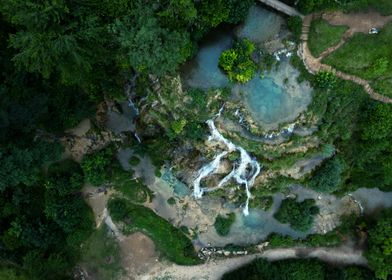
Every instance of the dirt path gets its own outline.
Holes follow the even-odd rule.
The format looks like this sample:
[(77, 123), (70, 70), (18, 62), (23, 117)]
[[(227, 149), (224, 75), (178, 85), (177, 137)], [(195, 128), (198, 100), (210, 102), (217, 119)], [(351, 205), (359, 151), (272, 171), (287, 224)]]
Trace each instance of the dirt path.
[(262, 257), (272, 261), (293, 258), (313, 257), (328, 262), (340, 264), (346, 264), (367, 265), (367, 261), (362, 255), (362, 251), (354, 250), (349, 247), (341, 247), (337, 248), (298, 248), (276, 249), (267, 250), (262, 253), (215, 261), (211, 261), (202, 265), (194, 266), (181, 266), (172, 264), (160, 265), (156, 265), (148, 274), (136, 279), (145, 280), (152, 280), (164, 277), (175, 280), (203, 279), (207, 280), (218, 280), (226, 273), (249, 263), (257, 258)]
[[(368, 13), (348, 14), (344, 14), (340, 12), (334, 12), (336, 13), (320, 14), (311, 14), (304, 17), (302, 28), (301, 43), (298, 50), (298, 54), (302, 59), (306, 68), (310, 73), (314, 74), (320, 71), (326, 71), (334, 73), (338, 77), (358, 84), (362, 86), (372, 99), (386, 103), (392, 103), (392, 99), (378, 93), (373, 89), (371, 87), (368, 81), (353, 75), (350, 75), (337, 70), (329, 65), (321, 63), (322, 59), (340, 47), (356, 32), (360, 32), (367, 33), (371, 27), (381, 27), (392, 20), (392, 16), (384, 17), (374, 12)], [(350, 28), (346, 31), (341, 40), (337, 45), (329, 48), (320, 55), (320, 57), (316, 58), (311, 54), (307, 43), (308, 39), (309, 30), (312, 20), (321, 17), (326, 20), (331, 24), (336, 25), (346, 25)]]

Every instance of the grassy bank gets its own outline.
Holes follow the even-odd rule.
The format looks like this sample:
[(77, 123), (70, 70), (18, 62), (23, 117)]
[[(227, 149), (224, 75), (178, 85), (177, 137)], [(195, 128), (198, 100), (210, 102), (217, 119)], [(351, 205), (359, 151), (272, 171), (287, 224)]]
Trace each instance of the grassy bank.
[(389, 46), (392, 41), (392, 23), (390, 23), (381, 30), (379, 34), (373, 35), (358, 33), (351, 38), (340, 48), (324, 59), (323, 62), (332, 66), (344, 72), (356, 75), (371, 82), (375, 90), (387, 96), (392, 97), (392, 48)]
[(115, 222), (124, 222), (123, 233), (128, 234), (133, 232), (140, 231), (144, 233), (150, 237), (164, 257), (175, 263), (183, 265), (191, 265), (200, 263), (200, 261), (197, 257), (191, 241), (187, 238), (181, 230), (173, 226), (169, 222), (157, 215), (150, 209), (143, 206), (134, 204), (124, 199), (114, 198), (109, 201), (108, 207), (112, 217)]
[(313, 20), (310, 27), (309, 36), (309, 40), (308, 42), (309, 48), (313, 56), (317, 57), (324, 51), (330, 47), (334, 46), (334, 45), (338, 44), (341, 38), (344, 33), (348, 28), (347, 26), (335, 26), (328, 24), (325, 20), (321, 19)]
[(104, 225), (94, 232), (86, 241), (83, 245), (84, 249), (82, 252), (81, 260), (81, 264), (87, 271), (89, 275), (95, 279), (105, 280), (116, 279), (120, 276), (123, 271), (121, 264), (120, 255), (120, 249), (116, 241), (113, 237), (109, 235), (106, 225)]

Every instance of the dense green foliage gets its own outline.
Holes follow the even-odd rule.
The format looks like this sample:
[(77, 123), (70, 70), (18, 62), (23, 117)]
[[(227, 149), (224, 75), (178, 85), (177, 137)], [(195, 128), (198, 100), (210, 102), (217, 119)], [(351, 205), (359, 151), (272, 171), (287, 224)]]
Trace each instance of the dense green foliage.
[(236, 81), (241, 83), (245, 83), (253, 78), (257, 69), (257, 65), (255, 63), (252, 59), (252, 55), (255, 50), (254, 44), (246, 38), (235, 42), (233, 48), (223, 51), (219, 59), (219, 66), (226, 72), (228, 76), (231, 81)]
[(296, 41), (299, 42), (302, 31), (302, 18), (298, 16), (292, 16), (294, 17), (289, 17), (287, 20), (287, 24), (288, 28), (293, 34)]
[(4, 266), (0, 265), (0, 279), (9, 280), (26, 280), (29, 279), (25, 277), (22, 272), (12, 267)]
[(51, 166), (46, 176), (39, 168), (32, 169), (35, 180), (28, 184), (21, 182), (14, 186), (8, 185), (2, 192), (0, 203), (2, 210), (0, 219), (1, 227), (1, 245), (0, 254), (23, 266), (29, 279), (41, 279), (49, 276), (61, 279), (66, 271), (72, 267), (78, 254), (79, 246), (84, 239), (89, 235), (92, 229), (92, 218), (90, 210), (79, 193), (84, 179), (80, 167), (76, 163), (65, 161)]
[(143, 203), (147, 201), (147, 197), (151, 201), (153, 197), (152, 193), (143, 183), (142, 179), (132, 179), (132, 172), (127, 171), (123, 170), (120, 166), (116, 165), (113, 170), (110, 176), (110, 180), (116, 190), (121, 192), (125, 197), (136, 203)]
[(392, 97), (392, 51), (389, 45), (392, 39), (392, 24), (389, 24), (381, 30), (379, 34), (372, 35), (357, 33), (351, 38), (340, 48), (325, 58), (323, 62), (332, 66), (344, 72), (356, 75), (364, 79), (371, 81), (372, 87), (377, 91), (388, 96)]
[(296, 230), (302, 231), (306, 231), (310, 229), (313, 223), (313, 216), (319, 212), (318, 208), (315, 204), (315, 201), (312, 199), (307, 199), (301, 202), (297, 202), (296, 199), (292, 199), (288, 198), (288, 199), (283, 200), (278, 212), (275, 213), (274, 216), (279, 222), (284, 223), (289, 223), (292, 228)]
[(113, 158), (113, 147), (108, 147), (92, 154), (89, 154), (84, 157), (81, 164), (87, 181), (93, 185), (98, 186), (104, 183), (109, 179), (109, 174), (108, 170)]
[(229, 214), (225, 216), (219, 215), (216, 218), (214, 223), (214, 227), (217, 233), (222, 236), (225, 236), (229, 234), (231, 226), (235, 221), (235, 213), (229, 213)]
[(339, 158), (343, 166), (341, 187), (338, 191), (342, 193), (354, 190), (360, 187), (370, 187), (377, 186), (381, 189), (386, 191), (390, 190), (391, 150), (392, 141), (390, 123), (392, 106), (372, 100), (364, 91), (362, 87), (351, 82), (336, 79), (336, 84), (333, 89), (319, 88), (312, 77), (303, 66), (300, 60), (294, 57), (291, 62), (301, 71), (301, 79), (309, 79), (315, 87), (313, 100), (308, 109), (308, 113), (318, 119), (319, 130), (317, 134), (324, 143), (333, 144), (338, 152)]
[(331, 72), (319, 71), (321, 72), (316, 73), (315, 78), (314, 76), (315, 85), (320, 88), (331, 89), (332, 89), (336, 86), (337, 80), (336, 76)]
[[(206, 134), (205, 121), (220, 108), (229, 91), (189, 89), (179, 98), (170, 87), (165, 88), (163, 76), (173, 73), (196, 52), (198, 41), (211, 29), (223, 23), (238, 23), (244, 18), (253, 0), (208, 0), (204, 1), (178, 0), (157, 1), (150, 3), (141, 0), (131, 1), (117, 0), (61, 1), (3, 0), (0, 6), (0, 65), (2, 70), (0, 76), (0, 258), (7, 266), (0, 267), (0, 279), (69, 279), (76, 263), (81, 260), (92, 272), (111, 279), (118, 268), (117, 247), (102, 228), (90, 236), (93, 226), (91, 211), (86, 205), (80, 192), (85, 180), (97, 186), (109, 182), (124, 198), (111, 200), (109, 207), (114, 220), (125, 222), (124, 232), (143, 231), (153, 239), (156, 245), (168, 259), (181, 264), (195, 264), (199, 262), (189, 239), (179, 230), (150, 210), (139, 205), (153, 196), (140, 180), (132, 180), (131, 172), (121, 170), (114, 162), (114, 149), (110, 147), (86, 156), (80, 165), (70, 160), (60, 161), (62, 149), (57, 140), (63, 136), (65, 130), (93, 115), (94, 107), (106, 97), (113, 98), (123, 97), (124, 84), (132, 73), (138, 72), (148, 86), (150, 73), (159, 76), (162, 86), (159, 98), (141, 86), (137, 89), (138, 98), (145, 98), (152, 103), (162, 96), (165, 103), (155, 107), (176, 110), (166, 114), (149, 108), (149, 117), (159, 125), (146, 126), (144, 142), (138, 148), (140, 153), (146, 153), (157, 168), (173, 157), (172, 151), (182, 141), (200, 141)], [(314, 188), (330, 192), (340, 186), (349, 189), (364, 186), (378, 186), (384, 190), (390, 190), (392, 185), (391, 106), (370, 101), (359, 86), (330, 77), (326, 73), (311, 80), (317, 87), (310, 111), (317, 118), (319, 129), (318, 135), (323, 147), (337, 147), (340, 163), (329, 161), (315, 172)], [(391, 55), (389, 50), (390, 30), (389, 26), (378, 35), (365, 40), (371, 54), (365, 53), (357, 46), (347, 45), (360, 54), (353, 71), (372, 80), (374, 88), (386, 94), (390, 91)], [(253, 78), (256, 68), (251, 56), (255, 47), (247, 40), (237, 42), (233, 50), (222, 56), (221, 67), (236, 81), (244, 82)], [(376, 231), (369, 230), (369, 262), (381, 277), (390, 263), (390, 244), (388, 221), (380, 220)], [(306, 230), (311, 224), (314, 207), (284, 201), (279, 217), (300, 230)], [(342, 5), (348, 9), (350, 4), (372, 5), (386, 13), (392, 10), (389, 0), (336, 1), (320, 1), (302, 0), (299, 5), (304, 9), (311, 10)], [(218, 221), (217, 231), (228, 232), (234, 217)], [(313, 237), (312, 245), (338, 242), (335, 235), (331, 235), (326, 242), (319, 236)], [(298, 17), (289, 20), (289, 26), (298, 36), (300, 24)], [(285, 176), (270, 189), (278, 189), (282, 183), (293, 182)], [(113, 257), (115, 261), (107, 264), (106, 257)], [(132, 158), (132, 165), (136, 165), (138, 160)], [(315, 275), (321, 270), (316, 266), (314, 271)]]
[(368, 232), (369, 236), (368, 241), (368, 247), (367, 251), (365, 255), (369, 262), (369, 266), (375, 271), (377, 278), (385, 280), (389, 279), (388, 276), (392, 275), (392, 208), (387, 210), (383, 211), (379, 218), (374, 226), (370, 228)]
[(341, 39), (343, 34), (348, 28), (345, 26), (332, 26), (326, 21), (322, 19), (317, 19), (312, 21), (309, 32), (309, 37), (308, 44), (309, 48), (313, 55), (313, 56), (317, 57), (324, 51), (328, 48), (337, 45)]
[(122, 231), (127, 234), (137, 231), (141, 231), (148, 235), (153, 241), (162, 254), (164, 256), (169, 260), (176, 263), (185, 265), (198, 264), (200, 261), (197, 257), (191, 242), (180, 229), (176, 228), (167, 221), (156, 214), (150, 209), (139, 205), (134, 204), (124, 199), (114, 198), (109, 201), (108, 206), (109, 210), (114, 221), (120, 221), (126, 223)]
[(316, 171), (309, 184), (312, 189), (322, 192), (329, 193), (333, 192), (337, 190), (341, 183), (341, 174), (343, 170), (343, 166), (341, 161), (337, 158), (332, 158), (334, 159), (329, 160), (325, 163)]
[(274, 280), (283, 280), (287, 279), (298, 280), (327, 280), (331, 279), (348, 280), (370, 280), (375, 278), (372, 272), (365, 268), (353, 266), (343, 267), (333, 266), (314, 259), (301, 259), (303, 260), (292, 259), (270, 262), (263, 259), (258, 259), (245, 266), (225, 274), (222, 279), (225, 280), (238, 279), (261, 280), (267, 279)]

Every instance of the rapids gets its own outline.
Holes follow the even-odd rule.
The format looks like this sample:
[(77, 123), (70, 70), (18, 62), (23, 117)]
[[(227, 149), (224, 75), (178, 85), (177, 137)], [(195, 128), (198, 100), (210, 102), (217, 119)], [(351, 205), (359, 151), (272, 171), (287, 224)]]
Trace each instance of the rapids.
[[(220, 143), (226, 145), (227, 150), (216, 155), (212, 161), (205, 165), (198, 171), (195, 179), (193, 182), (193, 193), (196, 198), (201, 198), (204, 192), (214, 190), (222, 187), (232, 179), (234, 179), (239, 185), (244, 185), (247, 197), (243, 211), (245, 216), (249, 215), (249, 211), (248, 207), (251, 196), (250, 188), (253, 186), (255, 179), (259, 174), (261, 170), (261, 166), (256, 160), (251, 158), (247, 151), (241, 147), (236, 145), (222, 135), (217, 129), (213, 120), (210, 119), (206, 122), (210, 130), (210, 134), (208, 141)], [(222, 157), (223, 158), (228, 154), (235, 151), (240, 152), (240, 162), (234, 162), (232, 171), (220, 181), (217, 187), (211, 188), (202, 188), (200, 187), (202, 179), (216, 172), (220, 165)], [(217, 117), (219, 116), (222, 110), (222, 108), (217, 115)]]

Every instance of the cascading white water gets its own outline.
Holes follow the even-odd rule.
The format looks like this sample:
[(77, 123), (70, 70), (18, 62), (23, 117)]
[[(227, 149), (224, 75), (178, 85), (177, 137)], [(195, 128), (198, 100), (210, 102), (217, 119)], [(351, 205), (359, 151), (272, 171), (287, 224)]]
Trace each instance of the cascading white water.
[(141, 143), (141, 140), (136, 131), (135, 130), (134, 135), (139, 144)]
[[(245, 189), (247, 198), (243, 212), (245, 216), (249, 214), (248, 204), (249, 206), (249, 200), (251, 196), (250, 189), (253, 185), (256, 178), (260, 172), (261, 168), (258, 162), (250, 157), (246, 150), (239, 146), (237, 146), (223, 136), (217, 129), (213, 120), (211, 119), (206, 122), (210, 130), (211, 135), (209, 136), (208, 141), (214, 141), (222, 143), (226, 146), (228, 151), (224, 151), (216, 156), (213, 161), (204, 166), (198, 171), (197, 176), (193, 183), (194, 191), (194, 196), (199, 199), (207, 189), (200, 189), (200, 183), (203, 178), (214, 173), (218, 170), (222, 158), (230, 152), (236, 151), (240, 151), (240, 163), (235, 163), (232, 171), (220, 181), (217, 188), (220, 188), (233, 179), (239, 184), (245, 186)], [(221, 113), (221, 109), (217, 115), (218, 117)]]
[(200, 184), (201, 180), (211, 174), (215, 173), (216, 171), (219, 167), (221, 159), (229, 152), (224, 151), (216, 156), (211, 162), (201, 168), (198, 172), (198, 173), (197, 177), (193, 183), (194, 191), (194, 196), (197, 198), (201, 198), (204, 192), (204, 190), (200, 188)]

